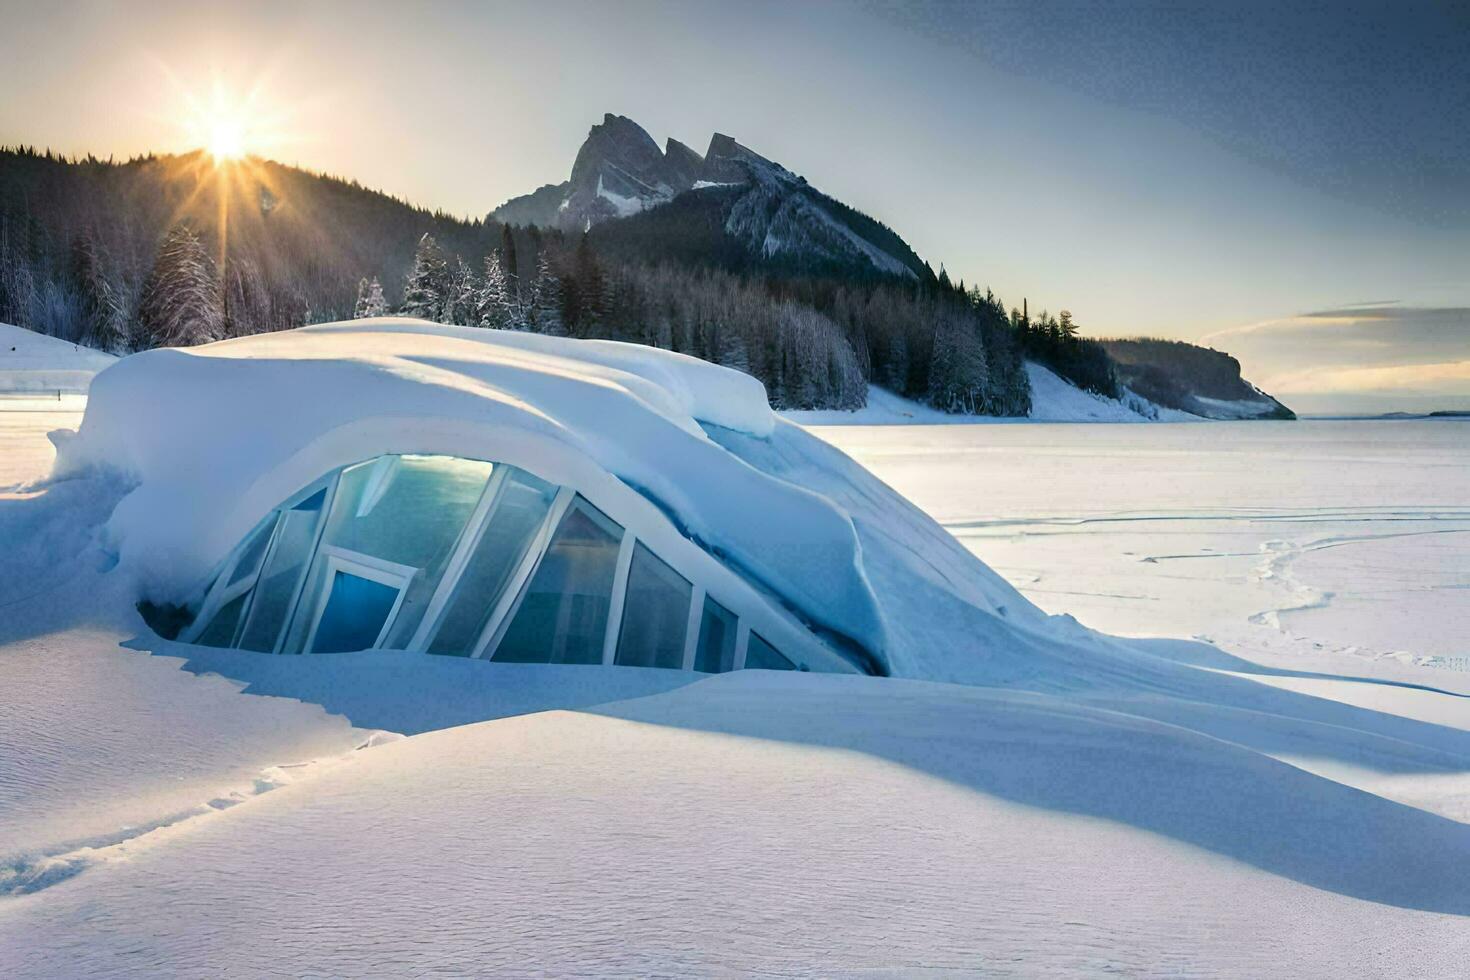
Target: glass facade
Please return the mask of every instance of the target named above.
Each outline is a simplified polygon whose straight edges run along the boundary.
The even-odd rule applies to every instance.
[[[472,655],[516,570],[546,518],[556,496],[557,487],[524,472],[516,471],[508,476],[500,489],[488,519],[451,594],[444,611],[428,643],[429,653],[468,656]]]
[[[580,499],[565,514],[492,659],[503,662],[601,664],[614,582],[623,529]]]
[[[770,620],[763,601],[734,601],[727,571],[718,590],[689,573],[699,562],[685,554],[682,566],[574,492],[509,465],[445,456],[399,455],[375,458],[334,472],[266,516],[244,539],[210,585],[195,623],[180,637],[188,642],[270,653],[343,653],[379,647],[524,663],[599,664],[722,672],[744,667],[784,670],[807,669],[748,626]],[[816,669],[851,670],[852,665],[821,653]],[[814,641],[791,641],[798,653],[809,649]],[[784,625],[774,635],[798,636]],[[684,545],[700,561],[712,560]]]

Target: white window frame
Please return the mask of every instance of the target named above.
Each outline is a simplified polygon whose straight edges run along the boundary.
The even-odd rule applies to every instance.
[[[703,610],[707,593],[703,586],[696,582],[692,586],[690,610],[686,622],[686,633],[682,669],[688,671],[693,671],[703,619]]]
[[[325,494],[308,556],[300,571],[274,644],[271,653],[281,654],[292,627],[319,551],[336,499],[342,472],[345,466],[335,471],[330,477],[325,488]],[[297,496],[291,507],[282,508],[282,517],[287,510],[294,509],[294,504],[306,498],[310,494],[302,494]],[[273,540],[271,551],[275,551],[275,544]]]
[[[229,582],[254,537],[250,535],[240,542],[227,560],[195,619],[179,637],[180,642],[194,643],[212,623],[218,612],[243,593],[253,590],[272,552],[281,523],[281,509],[271,511],[272,519],[267,542],[254,571],[237,582]],[[253,600],[253,594],[244,606],[232,633],[229,648],[235,648]],[[252,530],[264,523],[264,518]]]
[[[314,653],[313,646],[322,617],[330,601],[336,574],[341,572],[397,589],[395,599],[376,638],[368,649],[377,649],[387,637],[395,621],[409,586],[420,569],[392,562],[357,552],[328,545],[319,547],[319,554],[325,559],[321,590],[315,606],[302,650],[303,654]]]
[[[602,662],[605,666],[615,664],[616,649],[620,637],[626,597],[626,589],[632,560],[637,542],[632,531],[619,525],[623,529],[611,587],[610,604],[604,638]]]

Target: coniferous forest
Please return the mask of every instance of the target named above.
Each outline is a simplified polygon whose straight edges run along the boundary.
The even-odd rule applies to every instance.
[[[777,408],[855,408],[864,405],[869,382],[948,412],[1024,416],[1031,404],[1024,359],[1036,360],[1082,387],[1113,397],[1119,392],[1113,361],[1098,343],[1078,337],[1071,315],[1009,310],[992,294],[928,271],[917,278],[878,273],[870,266],[804,268],[761,261],[722,239],[719,226],[659,235],[660,209],[577,234],[434,213],[347,181],[258,159],[219,168],[203,153],[112,161],[73,159],[21,148],[0,150],[0,320],[116,353],[200,343],[312,323],[393,313],[460,325],[623,340],[674,350],[743,370],[760,379]]]

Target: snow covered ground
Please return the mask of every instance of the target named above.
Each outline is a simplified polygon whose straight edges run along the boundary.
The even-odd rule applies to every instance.
[[[821,432],[909,496],[1043,608],[1119,634],[1209,638],[1213,643],[1109,641],[1059,619],[1012,633],[966,596],[965,572],[923,528],[864,485],[819,487],[851,511],[884,613],[920,606],[929,614],[906,638],[964,665],[966,683],[749,672],[708,677],[630,668],[536,668],[391,653],[290,657],[198,650],[148,638],[111,566],[102,526],[127,488],[98,473],[0,493],[0,898],[0,976],[515,974],[914,974],[965,969],[994,975],[1451,976],[1470,952],[1470,672],[1453,670],[1466,629],[1467,443],[1454,425],[1399,423],[1250,423],[1201,426],[839,427]],[[54,456],[46,431],[76,425],[77,416],[0,413],[0,485],[44,477]],[[801,442],[724,435],[728,447],[767,469],[814,482],[842,467]],[[955,577],[948,592],[915,573]]]
[[[54,408],[57,401],[63,401],[71,410],[79,410],[83,405],[74,397],[86,392],[93,376],[117,359],[111,355],[0,322],[0,398],[7,400],[6,408],[17,408],[12,402],[22,398],[41,402],[43,407]]]

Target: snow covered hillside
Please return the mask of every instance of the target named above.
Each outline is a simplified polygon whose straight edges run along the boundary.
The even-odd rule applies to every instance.
[[[112,355],[40,334],[24,328],[0,323],[0,396],[19,395],[56,398],[59,394],[85,393],[93,376],[116,360]]]
[[[801,425],[823,426],[832,425],[981,424],[1009,423],[1023,421],[1068,422],[1204,421],[1198,416],[1156,405],[1125,389],[1125,398],[1121,401],[1080,389],[1040,364],[1028,361],[1025,365],[1031,392],[1032,409],[1027,419],[945,413],[894,394],[875,385],[869,387],[866,407],[851,412],[831,410],[781,412],[782,416]]]
[[[940,525],[838,449],[773,414],[743,375],[644,347],[371,320],[131,356],[98,376],[81,430],[68,438],[54,415],[0,428],[0,456],[24,485],[0,493],[0,976],[28,977],[200,975],[787,974],[974,972],[999,975],[1455,975],[1470,952],[1470,676],[1439,672],[1434,684],[1404,682],[1365,664],[1358,673],[1271,669],[1199,641],[1113,638],[1037,608]],[[467,452],[532,456],[569,480],[613,479],[634,487],[681,529],[820,623],[872,645],[892,677],[745,670],[713,675],[640,667],[500,663],[389,650],[290,657],[165,642],[143,624],[135,600],[184,593],[271,508],[326,467],[384,452]]]

